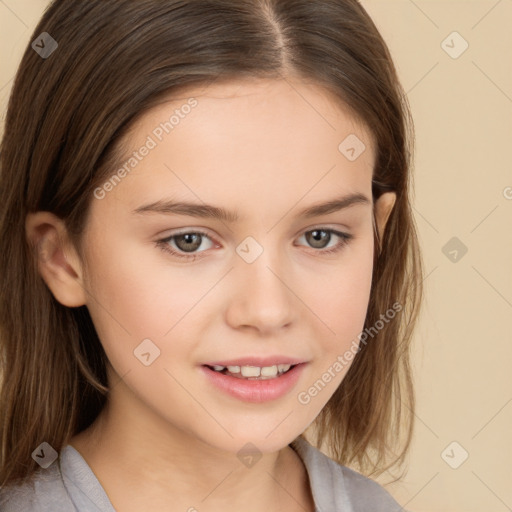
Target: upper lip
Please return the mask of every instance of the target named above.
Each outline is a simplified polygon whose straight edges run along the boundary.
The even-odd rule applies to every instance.
[[[303,359],[296,358],[282,355],[276,355],[274,356],[268,356],[264,357],[258,356],[251,356],[234,359],[212,361],[203,364],[206,366],[245,366],[268,367],[275,365],[284,364],[294,365],[307,362]]]

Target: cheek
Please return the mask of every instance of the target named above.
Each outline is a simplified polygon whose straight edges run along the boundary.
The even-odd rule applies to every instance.
[[[351,247],[337,265],[331,267],[316,278],[315,286],[308,302],[311,308],[329,329],[325,331],[332,335],[324,337],[329,350],[338,350],[351,342],[360,333],[363,328],[368,306],[372,281],[373,259],[373,241],[367,237]]]
[[[97,244],[89,256],[90,266],[94,271],[87,284],[91,297],[88,307],[97,332],[109,360],[119,375],[134,371],[133,376],[148,369],[137,360],[135,355],[144,340],[149,339],[156,348],[149,344],[159,355],[149,368],[171,367],[174,360],[185,359],[197,342],[197,329],[201,327],[196,323],[195,330],[186,328],[201,312],[201,300],[211,287],[211,276],[200,276],[179,266],[172,267],[166,263],[165,255],[157,248],[149,249],[141,244],[130,244],[120,238],[109,237],[109,243]],[[178,336],[180,343],[172,343]]]
[[[108,237],[98,233],[89,248],[87,256],[89,268],[94,270],[89,273],[85,284],[89,297],[87,306],[99,337],[110,361],[118,360],[122,362],[119,371],[132,362],[133,351],[144,339],[159,336],[164,327],[155,323],[159,317],[162,321],[161,310],[165,305],[151,285],[153,268],[147,265],[137,252],[115,235],[115,230],[111,229]]]
[[[99,236],[95,246],[88,255],[89,265],[95,272],[89,276],[87,284],[91,297],[88,305],[96,314],[101,328],[108,324],[114,324],[115,332],[131,333],[136,337],[162,337],[186,311],[188,303],[194,300],[201,290],[195,290],[189,278],[187,283],[186,273],[177,268],[172,275],[163,263],[166,259],[161,256],[160,249],[133,242],[126,238],[113,235],[99,243]]]

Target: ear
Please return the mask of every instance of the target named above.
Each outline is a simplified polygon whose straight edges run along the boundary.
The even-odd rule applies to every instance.
[[[396,200],[396,192],[386,192],[381,195],[375,202],[374,209],[378,232],[379,240],[382,240],[385,228],[390,214],[392,210]]]
[[[60,218],[49,212],[29,213],[26,218],[25,229],[27,239],[34,252],[37,259],[38,271],[56,299],[62,304],[69,307],[77,307],[86,304],[86,293],[83,285],[82,274],[82,265],[74,247],[70,242],[65,224]]]

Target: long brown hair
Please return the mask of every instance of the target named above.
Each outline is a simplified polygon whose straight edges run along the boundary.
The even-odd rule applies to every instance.
[[[0,486],[28,479],[38,467],[30,455],[44,440],[59,452],[72,436],[92,424],[107,400],[106,356],[86,307],[68,308],[57,302],[37,271],[37,254],[25,236],[25,219],[28,212],[48,211],[63,219],[78,250],[94,189],[111,176],[119,159],[122,138],[142,114],[181,88],[243,77],[281,78],[293,73],[330,90],[370,130],[376,141],[376,159],[372,187],[374,201],[385,191],[396,191],[397,197],[382,240],[377,239],[372,287],[365,327],[375,331],[357,354],[344,380],[315,421],[317,447],[325,446],[337,461],[371,474],[403,463],[412,436],[414,400],[408,351],[422,296],[422,262],[409,199],[413,141],[413,126],[407,101],[385,42],[364,9],[356,0],[55,0],[48,6],[30,41],[46,31],[59,45],[46,59],[28,45],[20,64],[9,101],[0,155],[0,262],[3,284],[0,288]],[[380,318],[394,303],[403,306],[397,317],[376,330]]]

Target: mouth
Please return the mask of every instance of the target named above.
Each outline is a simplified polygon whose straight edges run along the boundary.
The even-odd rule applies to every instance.
[[[282,363],[266,366],[257,366],[245,364],[240,365],[204,364],[199,367],[207,382],[214,389],[244,402],[260,403],[271,401],[287,396],[297,385],[308,363],[304,362],[292,363]]]

